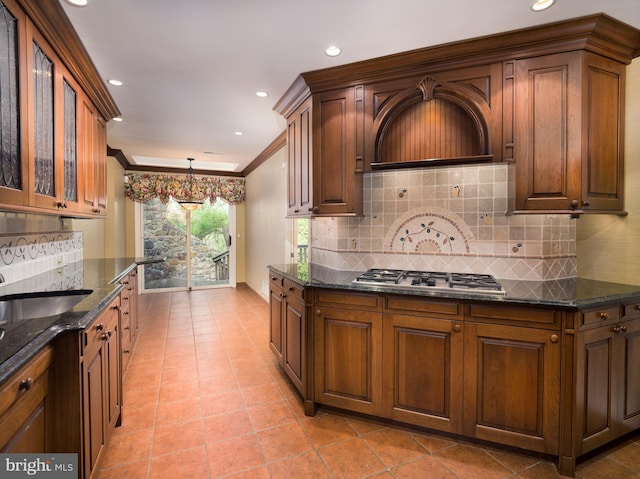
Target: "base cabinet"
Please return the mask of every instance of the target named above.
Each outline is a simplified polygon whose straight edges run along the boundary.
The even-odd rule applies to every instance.
[[[269,295],[270,309],[270,347],[284,371],[306,401],[313,396],[307,380],[308,375],[307,356],[308,331],[304,288],[291,282],[275,272],[270,272],[270,291]]]
[[[316,291],[316,300],[314,312],[315,354],[315,401],[319,403],[371,415],[380,415],[382,411],[382,359],[381,355],[382,335],[382,315],[380,307],[380,299],[378,295],[352,294],[335,291],[323,291]]]
[[[0,388],[0,453],[39,453],[52,451],[49,439],[51,431],[51,417],[49,389],[50,375],[50,368],[53,356],[51,347],[46,347],[24,367],[5,382]]]
[[[435,301],[412,297],[385,297],[385,312],[383,319],[382,353],[383,357],[383,416],[399,421],[457,434],[462,434],[463,362],[463,332],[461,306],[458,302],[441,300]]]
[[[53,438],[53,449],[57,452],[66,452],[79,454],[79,479],[89,479],[97,476],[100,462],[113,431],[120,419],[122,400],[122,379],[120,337],[120,299],[118,296],[92,323],[79,333],[73,332],[58,337],[54,345],[56,370],[55,375],[56,392],[54,396],[53,409],[55,427]]]
[[[603,325],[584,330],[578,335],[576,389],[577,402],[576,421],[576,442],[578,455],[588,452],[640,427],[640,387],[638,379],[640,375],[640,318],[622,322],[609,311],[604,309],[593,312],[603,319]]]
[[[488,324],[466,323],[465,328],[464,369],[464,434],[471,437],[554,455],[558,455],[560,391],[560,345],[558,332],[537,329]]]
[[[126,372],[137,337],[138,331],[137,294],[137,271],[134,270],[121,281],[125,288],[120,295],[121,313],[121,338],[122,360],[122,366],[123,374]]]

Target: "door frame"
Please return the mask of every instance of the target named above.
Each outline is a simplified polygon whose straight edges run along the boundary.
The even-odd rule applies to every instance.
[[[230,241],[229,250],[229,279],[228,284],[192,287],[181,287],[154,289],[146,289],[144,286],[144,274],[137,274],[138,286],[138,290],[140,294],[166,292],[213,289],[229,287],[236,288],[236,260],[237,256],[236,245],[237,236],[236,231],[236,205],[229,203],[229,225],[228,223]],[[135,254],[136,258],[144,258],[144,253],[143,209],[144,202],[134,201]],[[190,250],[189,241],[185,241],[185,250]],[[190,260],[188,263],[187,270],[190,274]]]

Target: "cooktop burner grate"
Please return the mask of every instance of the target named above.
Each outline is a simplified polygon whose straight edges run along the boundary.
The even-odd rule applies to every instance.
[[[362,284],[383,285],[430,290],[463,290],[469,293],[488,294],[505,294],[500,284],[492,275],[484,274],[439,272],[412,270],[388,269],[371,269],[361,274],[352,282]]]

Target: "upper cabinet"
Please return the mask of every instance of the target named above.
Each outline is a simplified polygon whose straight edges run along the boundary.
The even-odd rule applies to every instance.
[[[106,215],[106,117],[111,118],[119,113],[88,57],[59,4],[55,2],[43,2],[20,0],[0,0],[0,37],[1,87],[0,104],[2,127],[0,131],[0,209],[74,216],[101,217]]]
[[[362,173],[378,169],[419,167],[484,162],[507,162],[510,166],[509,213],[559,212],[574,215],[603,212],[623,214],[623,167],[625,68],[640,52],[640,31],[604,14],[599,14],[550,24],[432,47],[301,74],[274,108],[288,120],[289,174],[289,215],[358,215],[362,213]]]
[[[308,97],[287,116],[288,172],[288,216],[362,216],[363,136],[363,87],[352,87],[322,93]]]
[[[586,212],[623,212],[623,161],[625,64],[588,52],[576,51],[572,52],[524,59],[505,65],[515,73],[514,136],[515,179],[516,191],[512,208],[516,211],[557,211],[578,214]]]

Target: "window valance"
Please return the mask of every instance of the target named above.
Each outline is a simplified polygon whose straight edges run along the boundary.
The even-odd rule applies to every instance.
[[[204,201],[207,197],[212,204],[217,198],[221,198],[231,204],[238,204],[246,199],[245,178],[237,178],[194,176],[190,191],[187,176],[177,175],[146,174],[136,173],[127,173],[125,177],[125,195],[135,201],[143,202],[157,197],[165,204],[171,197],[178,201]]]

